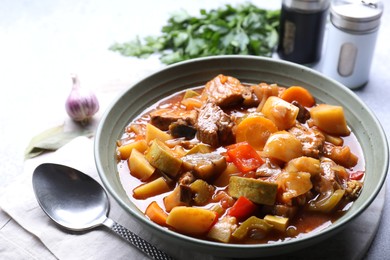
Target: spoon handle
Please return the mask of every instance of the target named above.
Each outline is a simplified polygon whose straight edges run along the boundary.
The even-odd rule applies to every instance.
[[[107,218],[105,222],[103,224],[120,236],[125,239],[133,245],[153,259],[160,260],[173,260],[173,258],[140,237],[121,225],[117,223],[109,218]]]

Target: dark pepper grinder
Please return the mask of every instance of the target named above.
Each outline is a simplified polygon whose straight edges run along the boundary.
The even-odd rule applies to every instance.
[[[321,57],[323,38],[327,16],[330,4],[330,0],[283,0],[280,18],[280,24],[278,50],[278,54],[280,58],[297,63],[308,65],[312,65],[318,62]]]

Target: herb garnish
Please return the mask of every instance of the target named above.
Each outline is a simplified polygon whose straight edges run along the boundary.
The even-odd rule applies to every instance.
[[[241,54],[265,56],[271,56],[278,39],[278,31],[280,10],[267,10],[259,8],[252,4],[248,3],[234,7],[229,5],[208,11],[201,9],[199,17],[191,16],[184,10],[179,11],[171,15],[167,23],[162,29],[162,34],[159,36],[148,36],[142,39],[139,37],[131,41],[123,43],[116,43],[111,46],[110,50],[116,51],[125,56],[133,56],[141,58],[146,58],[152,54],[156,53],[161,55],[160,60],[166,64],[170,64],[193,58],[217,55],[230,54]]]

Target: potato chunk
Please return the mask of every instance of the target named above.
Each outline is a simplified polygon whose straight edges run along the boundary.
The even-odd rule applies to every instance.
[[[210,230],[207,235],[208,237],[221,242],[227,243],[230,241],[232,234],[237,227],[237,219],[234,217],[229,216],[225,216],[216,223]]]
[[[167,133],[159,129],[153,125],[148,123],[146,126],[146,131],[145,135],[146,141],[148,144],[152,141],[156,139],[160,140],[160,141],[164,142],[168,140],[173,139],[173,137]]]
[[[270,136],[266,143],[264,147],[264,155],[267,157],[277,159],[284,162],[288,162],[292,159],[299,157],[303,155],[302,145],[300,141],[296,137],[290,133],[286,131],[278,131]]]
[[[333,135],[347,136],[350,134],[350,130],[348,129],[344,113],[343,107],[339,106],[332,105],[326,104],[321,104],[315,107],[310,110],[310,114],[314,124],[315,125],[322,130],[327,133]]]
[[[319,160],[314,158],[303,156],[291,160],[287,163],[284,169],[285,171],[290,172],[307,172],[311,174],[313,176],[320,174],[321,171],[320,162]]]
[[[119,155],[122,160],[125,160],[129,158],[133,150],[134,149],[135,149],[142,153],[147,150],[148,146],[145,140],[143,139],[123,145],[119,147],[118,146],[118,151]]]
[[[288,102],[287,102],[280,98],[275,96],[270,96],[265,103],[261,111],[265,116],[267,118],[274,122],[278,129],[279,130],[286,130],[290,128],[295,125],[297,116],[299,111],[299,108],[295,106]]]
[[[277,182],[279,186],[280,189],[283,190],[282,198],[284,201],[288,201],[293,198],[306,193],[306,192],[310,191],[313,186],[311,180],[310,181],[311,175],[312,174],[305,172],[284,172],[277,177]]]
[[[155,169],[146,159],[144,155],[142,153],[135,149],[133,149],[133,150],[128,161],[128,165],[130,170],[130,173],[134,176],[143,181],[147,180],[150,176],[154,173]]]
[[[168,217],[166,223],[174,228],[178,231],[186,234],[195,235],[201,235],[207,233],[211,227],[214,223],[217,216],[215,212],[213,211],[202,208],[198,208],[181,206],[178,206],[173,208]]]
[[[170,191],[170,187],[166,180],[162,177],[160,177],[152,181],[141,185],[137,187],[133,190],[133,194],[135,198],[140,199],[145,199]]]

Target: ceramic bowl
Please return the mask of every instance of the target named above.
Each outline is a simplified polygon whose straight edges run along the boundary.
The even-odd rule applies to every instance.
[[[220,256],[239,257],[270,256],[301,249],[319,242],[335,234],[364,211],[373,201],[381,189],[386,177],[388,165],[388,146],[384,132],[379,122],[370,110],[351,90],[340,84],[307,67],[280,60],[250,56],[218,56],[192,60],[169,66],[149,76],[130,87],[107,109],[98,127],[94,147],[96,165],[101,179],[105,187],[125,211],[151,232],[176,246],[180,246],[194,250]],[[162,98],[182,89],[202,85],[220,73],[238,78],[241,82],[262,82],[277,83],[282,86],[299,85],[306,87],[316,98],[320,102],[343,106],[349,126],[355,134],[362,147],[366,164],[366,173],[364,187],[359,197],[346,214],[331,225],[319,232],[310,234],[296,239],[268,244],[245,245],[227,244],[202,240],[180,234],[163,228],[152,222],[131,202],[121,184],[118,174],[116,156],[116,142],[121,136],[129,122],[152,104]]]

